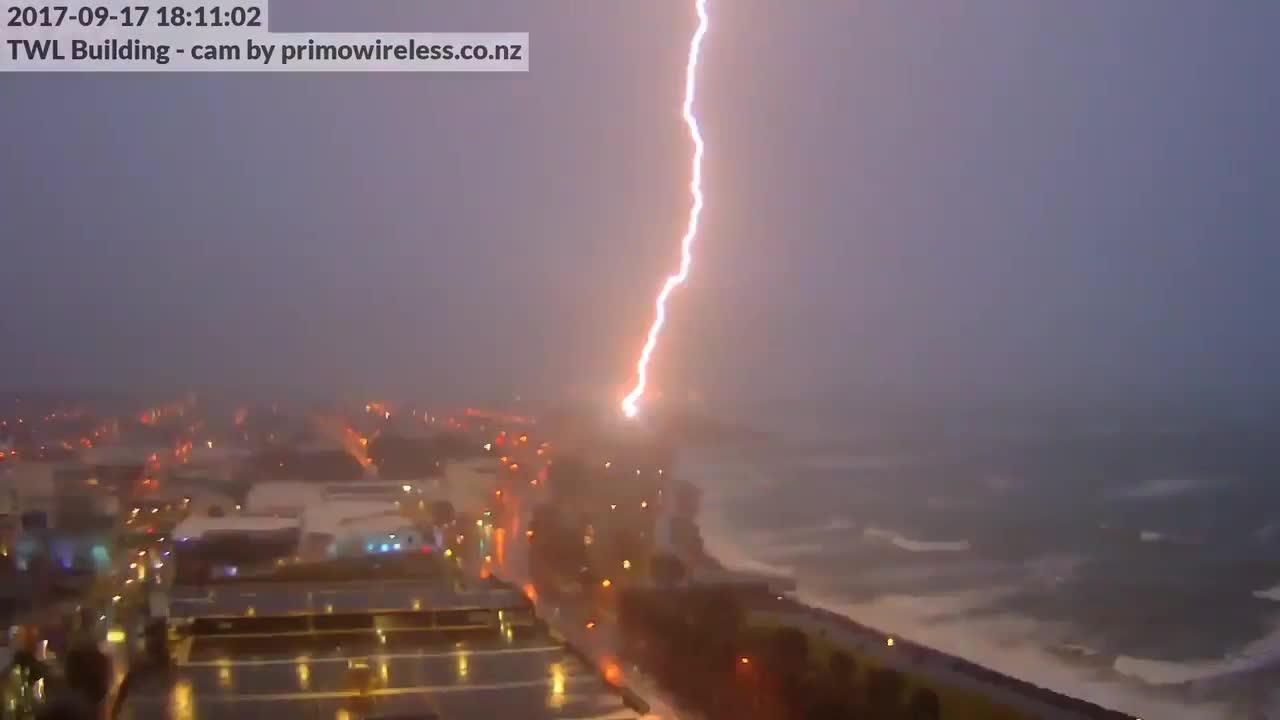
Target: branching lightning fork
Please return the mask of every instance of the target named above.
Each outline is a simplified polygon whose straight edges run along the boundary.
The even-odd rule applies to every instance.
[[[673,291],[687,281],[693,260],[692,250],[697,236],[700,217],[704,202],[702,188],[702,162],[704,151],[704,143],[694,111],[697,68],[702,42],[708,28],[707,0],[694,0],[699,23],[691,40],[686,68],[685,91],[682,114],[694,146],[690,188],[693,199],[687,228],[681,243],[681,259],[678,271],[667,277],[655,301],[655,315],[635,368],[636,383],[620,404],[626,417],[635,417],[639,412],[639,402],[646,391],[648,367],[666,321],[666,303]]]

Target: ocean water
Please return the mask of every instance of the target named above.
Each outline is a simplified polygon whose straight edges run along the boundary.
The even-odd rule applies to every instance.
[[[705,490],[701,526],[709,549],[729,566],[789,574],[797,579],[802,599],[1027,680],[1136,715],[1165,718],[1280,717],[1266,688],[1280,686],[1272,666],[1280,660],[1280,443],[1260,428],[1200,431],[957,433],[920,439],[794,433],[746,445],[690,450],[680,459],[679,470]]]

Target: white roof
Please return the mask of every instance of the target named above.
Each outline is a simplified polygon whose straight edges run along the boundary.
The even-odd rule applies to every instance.
[[[210,532],[243,533],[261,533],[281,531],[299,527],[299,521],[295,519],[252,515],[229,515],[222,517],[213,517],[193,515],[180,522],[173,530],[173,536],[180,541],[199,538]]]
[[[307,534],[316,533],[338,536],[357,531],[371,531],[394,530],[411,526],[410,522],[392,502],[380,501],[345,500],[317,502],[307,506],[302,513],[302,526]]]
[[[251,513],[300,512],[307,506],[321,501],[323,497],[323,488],[315,484],[298,481],[279,481],[254,484],[248,492],[245,503],[246,510]]]

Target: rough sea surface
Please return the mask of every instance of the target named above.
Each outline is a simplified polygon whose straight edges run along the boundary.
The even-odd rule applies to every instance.
[[[1280,442],[1263,428],[1236,428],[1192,431],[954,432],[913,439],[826,431],[775,434],[769,440],[688,451],[679,470],[705,490],[702,525],[708,548],[730,566],[790,574],[799,581],[800,598],[1030,681],[1136,715],[1187,718],[1280,717],[1267,688],[1277,686],[1274,664],[1280,657]]]

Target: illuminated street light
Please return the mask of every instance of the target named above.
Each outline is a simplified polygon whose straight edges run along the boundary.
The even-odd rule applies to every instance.
[[[552,695],[553,705],[557,705],[563,703],[565,691],[565,682],[566,674],[564,668],[559,662],[551,666],[552,682]]]

